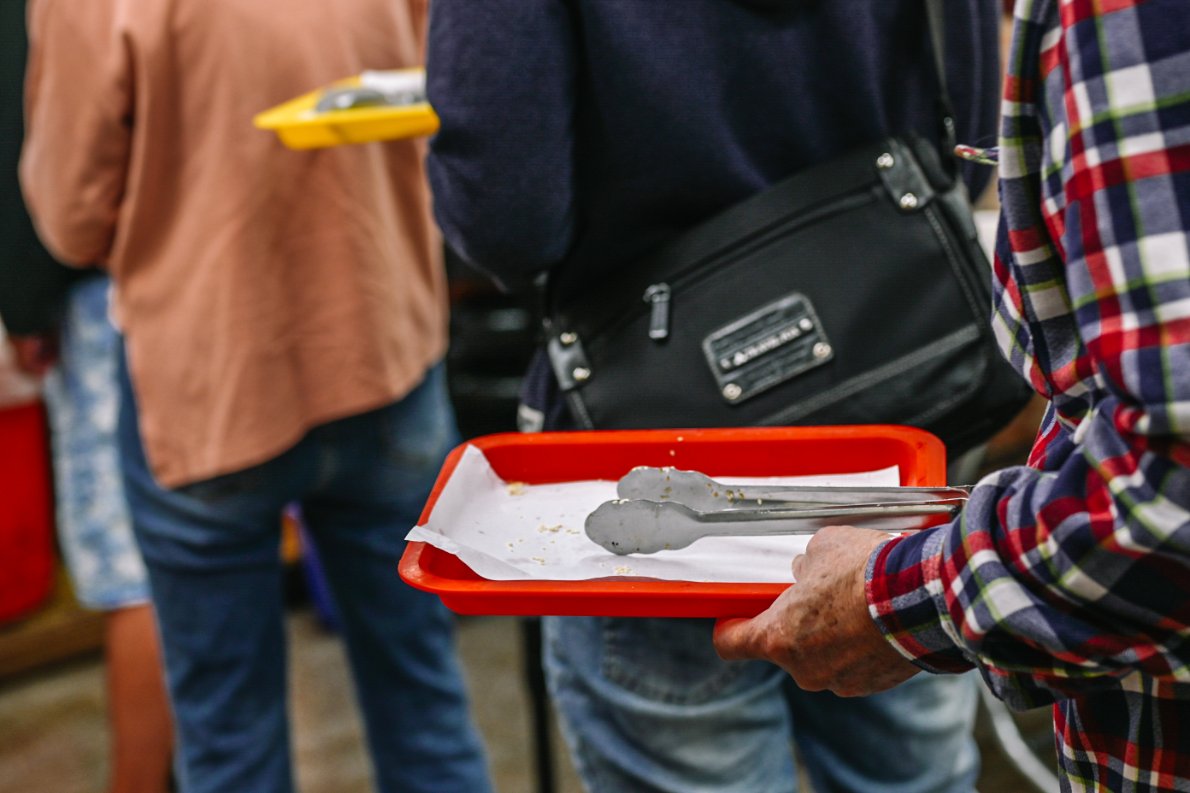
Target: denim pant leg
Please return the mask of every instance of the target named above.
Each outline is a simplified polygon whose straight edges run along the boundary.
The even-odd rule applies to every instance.
[[[779,668],[762,662],[726,662],[717,657],[711,642],[713,622],[709,620],[551,617],[543,621],[547,680],[580,777],[590,793],[790,793],[796,789],[786,702],[781,692],[786,676]]]
[[[279,549],[282,496],[270,494],[265,486],[268,481],[290,482],[292,474],[265,466],[205,483],[197,490],[172,491],[159,488],[149,472],[138,434],[134,398],[124,372],[119,434],[125,486],[135,533],[145,560],[162,641],[163,653],[178,739],[177,762],[180,785],[184,793],[223,793],[240,790],[255,793],[289,793],[293,790],[286,709],[282,571]]]
[[[311,435],[319,441],[324,477],[302,504],[305,519],[334,593],[365,723],[379,791],[386,793],[485,793],[491,790],[483,748],[470,718],[464,684],[453,641],[453,619],[436,597],[409,587],[399,578],[397,567],[407,531],[416,523],[444,457],[458,439],[440,367],[429,374],[424,384],[395,405],[323,427]]]
[[[45,379],[45,395],[52,432],[58,538],[79,600],[90,609],[113,611],[149,602],[147,574],[133,534],[123,489],[116,433],[119,399],[118,362],[123,341],[107,317],[110,282],[106,277],[89,277],[72,286],[67,295],[61,327],[60,360]]]
[[[974,790],[979,770],[979,754],[973,735],[979,680],[973,673],[957,676],[935,676],[922,673],[889,691],[863,698],[841,698],[827,692],[806,692],[789,685],[795,738],[815,790],[823,792],[848,791],[855,793],[969,793]]]

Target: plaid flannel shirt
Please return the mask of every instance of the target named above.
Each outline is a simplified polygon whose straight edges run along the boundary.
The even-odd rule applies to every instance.
[[[994,691],[1016,708],[1054,702],[1058,755],[1067,790],[1190,790],[1190,126],[1190,0],[1018,0],[1004,101],[1000,148],[1002,216],[994,268],[994,328],[1005,354],[1050,405],[1027,466],[1000,471],[978,483],[962,516],[948,526],[884,543],[868,563],[868,599],[873,617],[899,652],[929,671],[960,671],[977,665]]]

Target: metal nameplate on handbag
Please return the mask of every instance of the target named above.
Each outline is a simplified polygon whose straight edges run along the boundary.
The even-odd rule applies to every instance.
[[[724,401],[734,404],[739,403],[785,381],[831,360],[833,352],[810,301],[801,293],[792,293],[759,308],[710,333],[701,344]]]

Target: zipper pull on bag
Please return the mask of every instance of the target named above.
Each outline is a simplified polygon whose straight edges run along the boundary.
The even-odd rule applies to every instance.
[[[671,291],[669,285],[664,283],[658,283],[648,287],[644,293],[643,300],[651,305],[651,315],[648,336],[655,341],[663,341],[669,336],[669,308]]]

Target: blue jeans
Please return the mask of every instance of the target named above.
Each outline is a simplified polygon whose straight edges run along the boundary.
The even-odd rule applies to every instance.
[[[292,449],[259,466],[174,490],[161,489],[148,471],[138,432],[134,398],[124,369],[120,429],[122,463],[135,532],[145,559],[163,642],[166,670],[179,736],[179,776],[184,793],[220,792],[289,793],[293,788],[286,703],[286,674],[282,563],[279,556],[280,518],[284,505],[298,501],[334,593],[379,790],[391,792],[484,793],[491,790],[482,746],[471,719],[453,643],[453,620],[437,598],[406,586],[396,573],[405,533],[416,521],[443,458],[457,437],[440,366],[411,395],[391,406],[317,427]]]
[[[972,734],[978,682],[973,676],[937,677],[921,674],[889,692],[854,700],[801,691],[781,668],[759,661],[725,662],[712,649],[712,620],[553,617],[543,620],[547,679],[579,774],[590,793],[790,793],[798,788],[790,741],[795,743],[817,793],[971,793],[978,773],[978,753]]]

